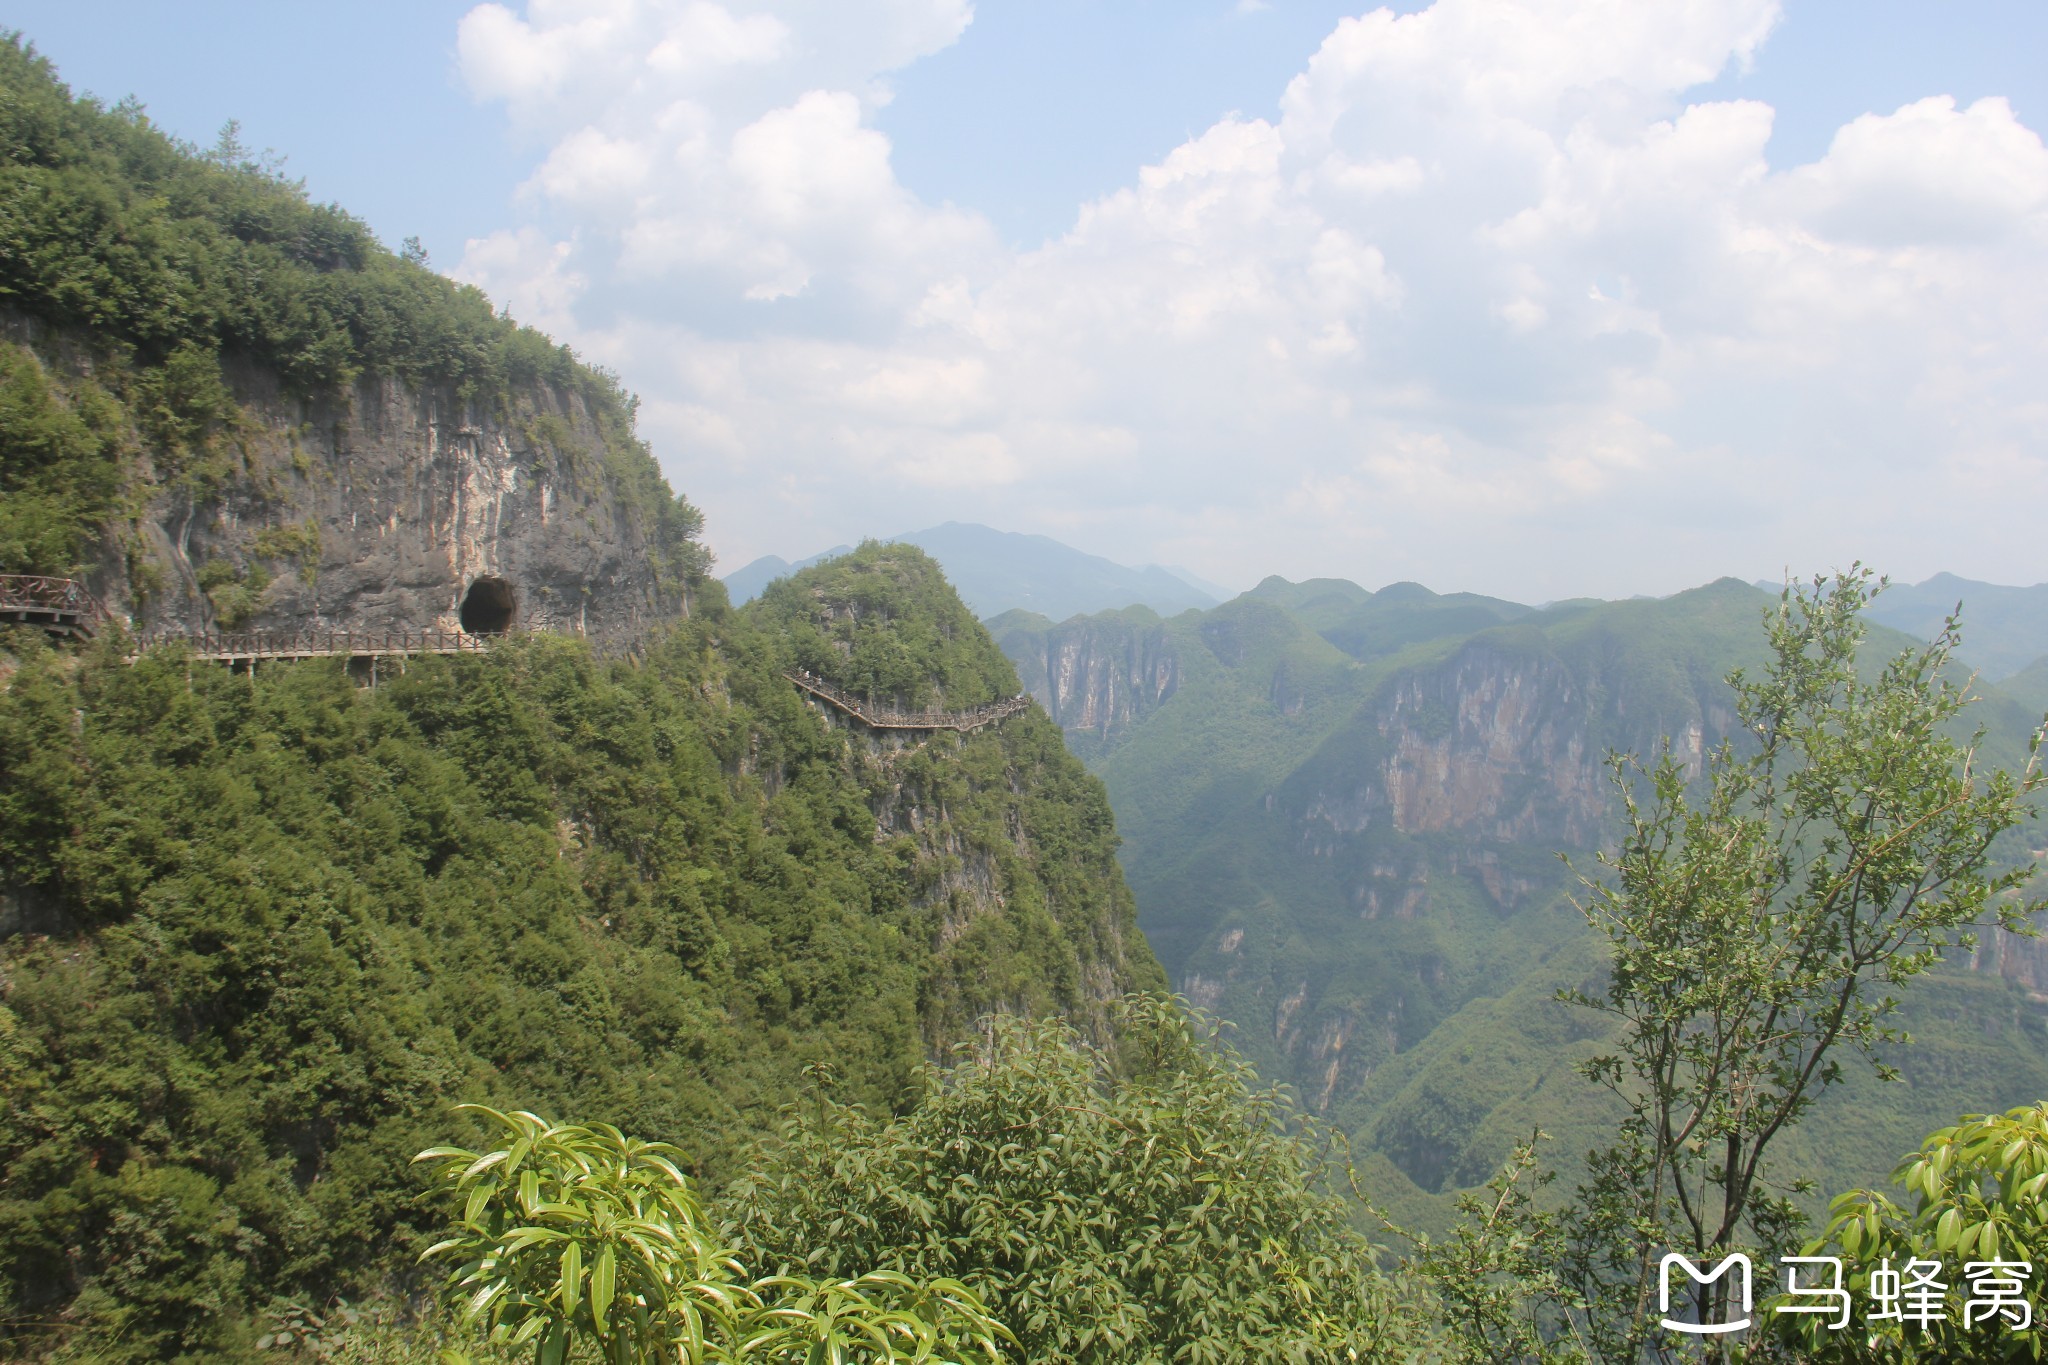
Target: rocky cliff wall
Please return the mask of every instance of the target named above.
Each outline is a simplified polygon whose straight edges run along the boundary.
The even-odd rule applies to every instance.
[[[286,393],[270,371],[226,356],[220,368],[239,410],[210,436],[211,460],[185,469],[137,437],[137,516],[109,527],[90,580],[102,600],[147,632],[544,628],[612,637],[688,609],[684,576],[663,571],[655,493],[616,448],[631,434],[605,431],[581,393],[544,384],[523,387],[492,403],[469,402],[453,390],[369,375],[338,391],[311,397]],[[60,385],[93,375],[92,353],[30,318],[0,316],[0,335],[33,350]]]
[[[1022,684],[1073,740],[1086,735],[1097,749],[1110,746],[1169,700],[1181,686],[1181,660],[1166,623],[1148,611],[1139,610],[1071,620],[1057,625],[1033,617],[1034,626],[998,621],[991,626],[999,644],[1016,667]]]

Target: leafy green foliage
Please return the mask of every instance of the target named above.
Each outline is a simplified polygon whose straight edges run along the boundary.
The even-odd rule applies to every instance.
[[[2027,933],[2032,907],[2017,894],[2035,870],[2031,861],[1997,874],[1985,871],[1992,841],[2034,813],[2025,798],[2042,780],[2030,762],[2023,776],[1977,771],[1974,748],[1947,737],[1969,694],[1941,674],[1957,635],[1954,622],[1929,645],[1904,652],[1869,681],[1855,669],[1870,576],[1861,570],[1788,591],[1766,624],[1774,658],[1760,678],[1730,675],[1745,752],[1726,742],[1708,754],[1695,798],[1684,765],[1667,751],[1649,770],[1618,756],[1612,774],[1627,816],[1618,852],[1600,857],[1614,878],[1587,884],[1586,915],[1612,945],[1606,989],[1566,997],[1620,1021],[1619,1047],[1584,1068],[1629,1108],[1617,1139],[1596,1154],[1577,1214],[1582,1288],[1591,1300],[1602,1286],[1633,1287],[1634,1311],[1598,1313],[1588,1325],[1608,1353],[1627,1357],[1644,1338],[1653,1264],[1664,1249],[1695,1255],[1785,1245],[1798,1213],[1770,1184],[1764,1159],[1774,1137],[1803,1120],[1821,1090],[1841,1079],[1839,1050],[1872,1056],[1898,1038],[1889,990],[1934,967],[1946,947],[1973,944],[1970,927],[1988,922]],[[1700,1321],[1718,1320],[1725,1281],[1700,1290]]]
[[[1059,1021],[997,1020],[952,1070],[930,1076],[922,1103],[899,1119],[879,1120],[823,1091],[791,1111],[781,1138],[733,1187],[724,1204],[750,1257],[806,1274],[838,1275],[863,1265],[963,1280],[982,1294],[1034,1362],[1399,1359],[1426,1334],[1412,1303],[1406,1310],[1323,1183],[1331,1151],[1281,1093],[1259,1086],[1247,1065],[1196,1031],[1173,999],[1145,995],[1123,1003],[1126,1070]]]
[[[671,1145],[630,1139],[613,1127],[553,1124],[530,1113],[465,1106],[497,1126],[508,1146],[486,1153],[441,1146],[419,1154],[463,1205],[458,1234],[427,1249],[423,1257],[457,1260],[447,1289],[467,1324],[486,1326],[490,1342],[516,1348],[533,1343],[536,1365],[560,1365],[577,1342],[588,1342],[609,1365],[644,1362],[833,1361],[996,1362],[1004,1332],[965,1285],[943,1279],[925,1285],[886,1271],[823,1284],[787,1274],[749,1283],[738,1257],[716,1239]]]
[[[68,396],[57,391],[31,352],[12,344],[0,344],[0,571],[67,575],[77,571],[87,544],[87,530],[103,522],[116,505],[123,483],[118,407],[96,384],[82,383]]]
[[[694,1176],[722,1178],[815,1060],[840,1067],[849,1098],[887,1110],[915,1095],[920,1059],[994,1005],[1100,1018],[1106,991],[1161,980],[1132,924],[1105,800],[1042,718],[1020,716],[970,738],[884,751],[827,724],[784,679],[784,638],[715,601],[631,660],[597,661],[581,643],[537,637],[475,657],[418,659],[369,690],[320,660],[239,675],[159,649],[127,663],[118,638],[74,656],[21,633],[0,700],[0,1222],[0,1281],[9,1333],[55,1332],[114,1361],[245,1350],[265,1302],[371,1294],[430,1240],[408,1158],[440,1136],[446,1104],[463,1100],[597,1114],[631,1132],[689,1135]],[[876,816],[915,803],[919,828],[886,833]]]
[[[1864,1316],[1843,1330],[1829,1330],[1824,1320],[1807,1314],[1776,1314],[1777,1335],[1803,1358],[1816,1361],[2035,1361],[2048,1354],[2048,1337],[2040,1330],[2044,1299],[2036,1284],[2048,1261],[2048,1102],[1995,1115],[1975,1115],[1929,1136],[1921,1150],[1899,1165],[1893,1179],[1915,1201],[1910,1213],[1881,1192],[1856,1189],[1833,1200],[1825,1234],[1803,1249],[1804,1256],[1837,1256],[1847,1267],[1842,1281],[1857,1305],[1869,1304],[1873,1271],[1884,1265],[1895,1271],[1915,1260],[1941,1263],[1947,1288],[1940,1317],[1932,1323],[1874,1320]],[[2016,1330],[2018,1311],[2002,1315],[1968,1307],[1970,1283],[1961,1273],[1969,1263],[2022,1262],[2029,1330]]]
[[[1458,1221],[1444,1238],[1434,1240],[1427,1232],[1405,1228],[1380,1215],[1390,1231],[1411,1245],[1405,1264],[1442,1299],[1452,1359],[1480,1365],[1501,1361],[1578,1361],[1586,1358],[1573,1316],[1558,1307],[1584,1309],[1560,1275],[1559,1253],[1564,1245],[1563,1215],[1536,1207],[1534,1194],[1555,1175],[1538,1167],[1538,1146],[1549,1136],[1538,1130],[1515,1147],[1507,1163],[1482,1189],[1461,1191],[1456,1198]]]

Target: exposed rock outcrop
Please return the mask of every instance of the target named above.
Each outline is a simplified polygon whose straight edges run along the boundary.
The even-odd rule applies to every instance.
[[[152,504],[141,529],[164,574],[163,590],[147,599],[150,624],[183,631],[232,624],[247,629],[342,628],[494,631],[519,626],[613,636],[685,609],[681,585],[660,583],[645,520],[607,470],[604,437],[578,395],[546,389],[524,391],[510,413],[485,413],[446,392],[418,391],[396,380],[365,379],[337,400],[299,401],[280,394],[258,374],[244,374],[245,454],[253,475],[214,503],[166,492]],[[254,570],[270,576],[243,619],[225,623],[200,580],[208,564],[224,562],[248,579]]]
[[[221,368],[240,413],[213,437],[215,470],[143,468],[149,498],[133,521],[110,528],[89,578],[99,598],[143,630],[182,633],[211,630],[417,630],[489,632],[531,626],[609,637],[687,610],[687,577],[665,564],[659,522],[670,494],[634,477],[644,453],[618,458],[631,433],[607,430],[582,393],[548,384],[522,385],[500,402],[467,401],[447,386],[416,387],[396,378],[365,376],[343,390],[310,397],[285,392],[273,372],[225,355]],[[95,372],[91,349],[23,314],[0,312],[0,338],[30,348],[62,387]]]
[[[1149,610],[1141,608],[1054,624],[1027,613],[1010,613],[991,622],[991,631],[1017,669],[1023,684],[1070,737],[1088,735],[1099,745],[1111,744],[1171,698],[1181,685],[1181,663],[1166,623]]]

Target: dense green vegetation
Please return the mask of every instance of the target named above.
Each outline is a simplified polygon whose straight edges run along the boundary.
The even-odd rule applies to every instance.
[[[406,1266],[428,1224],[407,1159],[446,1131],[446,1106],[458,1098],[584,1114],[685,1144],[698,1174],[716,1182],[813,1061],[832,1060],[848,1097],[886,1112],[915,1096],[922,1059],[990,1008],[1063,1011],[1104,1033],[1115,992],[1161,984],[1115,868],[1107,803],[1042,716],[890,749],[829,726],[781,676],[810,637],[767,609],[732,614],[712,604],[628,661],[597,662],[583,645],[541,637],[480,657],[420,660],[373,690],[320,661],[236,675],[161,649],[130,665],[114,638],[81,658],[19,636],[0,704],[0,974],[0,1286],[14,1334],[54,1333],[116,1359],[245,1346],[270,1300],[369,1290]],[[1015,687],[984,633],[947,639],[962,611],[928,560],[901,549],[793,581],[871,614],[886,600],[909,647],[899,661],[953,681],[977,650],[998,689]]]
[[[2027,1283],[2048,1260],[2048,1102],[1972,1117],[1935,1132],[1894,1170],[1893,1181],[1911,1201],[1910,1209],[1875,1190],[1853,1190],[1832,1200],[1826,1232],[1801,1250],[1806,1257],[1830,1256],[1844,1263],[1839,1286],[1850,1294],[1846,1303],[1808,1294],[1797,1313],[1777,1317],[1778,1336],[1801,1359],[1831,1362],[2039,1361],[2048,1349],[2038,1318],[2041,1295]],[[1908,1322],[1872,1318],[1870,1308],[1874,1279],[1885,1268],[1896,1277],[1891,1288],[1897,1302],[1909,1276],[1939,1284]],[[1815,1312],[1815,1304],[1848,1307],[1851,1313]]]
[[[226,135],[208,154],[165,136],[138,106],[73,99],[47,62],[16,34],[0,42],[0,315],[29,346],[0,343],[0,572],[72,573],[118,516],[134,517],[159,491],[175,487],[207,500],[246,475],[236,376],[254,369],[300,398],[340,394],[365,374],[396,378],[499,413],[516,414],[540,388],[575,395],[594,420],[603,448],[598,465],[645,528],[664,577],[681,584],[708,571],[698,511],[670,491],[633,427],[634,402],[613,376],[581,364],[567,348],[496,313],[486,296],[383,247],[364,224],[335,206],[311,204],[300,186]]]
[[[1130,1361],[1399,1360],[1434,1333],[1425,1293],[1398,1293],[1327,1188],[1328,1146],[1319,1147],[1291,1101],[1190,1021],[1175,1001],[1157,997],[1127,1000],[1122,1013],[1130,1063],[1124,1073],[1061,1022],[1002,1021],[950,1071],[933,1075],[920,1106],[886,1121],[824,1093],[794,1109],[781,1137],[734,1187],[727,1204],[752,1260],[831,1277],[879,1264],[920,1277],[954,1277],[974,1287],[1019,1340],[1019,1359],[1051,1365]]]
[[[508,1351],[530,1346],[536,1365],[553,1365],[593,1354],[608,1365],[711,1365],[950,1361],[962,1365],[996,1365],[1008,1336],[970,1289],[954,1279],[917,1280],[890,1270],[822,1280],[786,1273],[756,1278],[724,1242],[680,1164],[680,1148],[627,1136],[611,1125],[557,1124],[530,1113],[461,1106],[486,1121],[504,1146],[485,1151],[439,1146],[418,1155],[460,1204],[455,1235],[434,1244],[425,1257],[455,1264],[445,1287],[465,1326]]]
[[[92,536],[114,510],[125,479],[121,455],[121,416],[116,402],[97,385],[81,384],[66,402],[31,355],[19,347],[0,345],[0,567],[68,572],[81,562]]]
[[[1283,1079],[1352,1138],[1373,1197],[1410,1226],[1445,1229],[1457,1190],[1479,1187],[1535,1127],[1552,1134],[1544,1160],[1569,1168],[1610,1134],[1623,1109],[1589,1092],[1576,1067],[1614,1041],[1603,1020],[1556,1003],[1557,991],[1597,987],[1606,965],[1569,898],[1574,885],[1557,852],[1589,853],[1613,817],[1598,759],[1609,746],[1654,755],[1663,735],[1708,745],[1735,720],[1724,674],[1765,658],[1760,618],[1773,596],[1730,580],[1660,601],[1559,604],[1538,612],[1400,586],[1375,594],[1337,580],[1271,581],[1225,607],[1160,623],[1118,612],[1057,625],[1015,615],[993,623],[1015,659],[1043,659],[1051,642],[1075,642],[1105,659],[1141,636],[1148,660],[1173,650],[1179,690],[1107,735],[1087,731],[1075,743],[1109,788],[1147,935],[1181,990],[1242,1027],[1236,1042],[1265,1075]],[[1956,1112],[2011,1105],[2048,1092],[2048,1014],[2028,993],[2030,967],[1963,972],[1959,962],[1914,985],[1899,1021],[1915,1042],[1892,1057],[1908,1083],[1883,1087],[1866,1065],[1851,1063],[1845,1093],[1820,1100],[1808,1124],[1781,1139],[1785,1166],[1834,1186],[1880,1180],[1902,1149]],[[1994,690],[1963,719],[1990,727],[1981,762],[2016,770],[2041,711]],[[1388,772],[1449,773],[1437,790],[1467,793],[1396,828],[1384,786]],[[1994,862],[2010,866],[2040,842],[2011,832],[1994,846]],[[1875,627],[1867,654],[1881,660],[1911,642]],[[1987,948],[2029,961],[2024,943],[1987,941]],[[1469,612],[1515,617],[1474,633]],[[1334,641],[1353,625],[1371,630],[1341,651]],[[1585,812],[1567,831],[1562,812]]]
[[[366,370],[456,385],[483,396],[501,396],[510,386],[543,382],[606,393],[602,381],[546,336],[499,318],[481,291],[453,283],[383,248],[365,225],[336,206],[310,204],[301,188],[227,137],[206,156],[162,134],[139,106],[72,99],[47,62],[17,35],[0,47],[0,299],[8,307],[126,348],[161,373],[170,412],[178,391],[202,387],[217,352],[240,352],[303,391],[345,384]]]

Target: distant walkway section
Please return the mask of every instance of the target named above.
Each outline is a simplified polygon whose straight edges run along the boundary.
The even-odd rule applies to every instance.
[[[866,701],[852,697],[823,679],[804,671],[783,675],[801,689],[872,728],[887,730],[941,730],[972,731],[1027,710],[1032,700],[1026,693],[968,710],[909,712],[881,709]]]
[[[0,573],[0,623],[30,626],[60,638],[90,639],[110,616],[102,604],[77,579]]]

